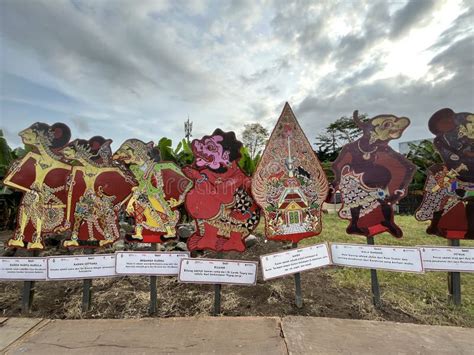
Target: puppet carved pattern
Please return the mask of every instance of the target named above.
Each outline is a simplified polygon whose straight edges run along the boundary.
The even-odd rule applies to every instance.
[[[196,221],[196,231],[188,240],[188,250],[241,251],[245,250],[244,240],[257,225],[260,217],[259,209],[251,197],[250,190],[250,178],[241,171],[238,165],[242,143],[237,141],[234,132],[224,132],[217,128],[211,136],[205,136],[200,140],[194,140],[191,145],[195,158],[194,165],[183,168],[184,174],[194,181],[194,186],[188,193],[185,200],[185,206],[188,212]]]
[[[346,230],[348,234],[357,234],[369,237],[386,231],[398,238],[403,236],[402,230],[394,223],[393,205],[406,195],[408,186],[417,167],[402,155],[394,151],[388,144],[390,140],[399,138],[410,123],[409,118],[390,115],[379,115],[365,122],[359,119],[357,111],[354,111],[354,120],[363,132],[363,136],[354,142],[345,145],[332,167],[335,175],[334,188],[341,190],[343,205],[339,212],[340,217],[351,221]]]
[[[184,176],[179,167],[170,162],[160,162],[159,152],[153,148],[153,142],[145,143],[137,139],[129,139],[123,143],[114,155],[114,159],[128,165],[139,186],[133,187],[133,193],[125,211],[135,219],[135,230],[131,238],[136,241],[151,242],[162,242],[167,239],[175,236],[175,229],[180,217],[177,207],[183,203],[186,194],[192,186],[192,182]]]
[[[328,182],[324,172],[311,146],[298,123],[288,103],[286,103],[256,170],[252,182],[252,192],[256,201],[263,210],[266,222],[266,234],[268,239],[298,241],[304,238],[319,234],[322,230],[321,215],[321,208],[328,192]]]
[[[22,248],[26,247],[30,249],[44,249],[43,235],[62,231],[68,228],[69,224],[65,217],[68,183],[71,167],[64,162],[59,150],[68,143],[70,136],[70,129],[62,123],[56,123],[51,126],[44,123],[36,123],[19,133],[24,144],[33,149],[23,158],[14,162],[4,180],[4,184],[24,192],[18,213],[17,226],[14,235],[8,242],[8,246]]]
[[[72,142],[62,150],[64,157],[75,164],[72,170],[71,187],[68,192],[68,201],[67,218],[71,221],[72,231],[70,239],[64,241],[64,247],[90,247],[103,246],[112,243],[119,238],[118,213],[121,206],[129,197],[134,183],[128,174],[113,164],[110,146],[111,140],[106,140],[102,137],[96,136],[87,141],[79,139]]]
[[[437,164],[431,167],[425,184],[423,201],[415,215],[418,220],[422,221],[431,220],[431,224],[427,230],[428,234],[436,235],[450,239],[474,239],[474,113],[455,113],[449,107],[436,112],[429,120],[429,129],[435,135],[434,144],[440,154],[444,164]]]

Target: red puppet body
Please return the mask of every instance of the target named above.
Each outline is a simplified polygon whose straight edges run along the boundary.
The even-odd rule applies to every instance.
[[[196,221],[196,232],[188,239],[188,249],[193,250],[199,250],[208,249],[218,251],[245,251],[245,239],[258,223],[259,219],[259,210],[251,197],[250,190],[250,178],[241,171],[237,164],[240,154],[241,143],[236,140],[233,132],[226,133],[218,129],[210,136],[206,136],[201,140],[194,140],[191,145],[196,159],[193,167],[183,167],[183,173],[194,182],[194,187],[186,194],[185,205],[188,212]]]

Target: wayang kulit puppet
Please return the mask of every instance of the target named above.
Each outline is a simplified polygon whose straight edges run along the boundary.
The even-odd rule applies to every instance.
[[[474,114],[465,112],[457,113],[447,107],[436,112],[429,120],[429,129],[435,135],[434,144],[440,154],[444,164],[436,164],[431,167],[425,184],[423,201],[415,215],[418,220],[422,221],[431,220],[431,224],[427,229],[428,234],[436,235],[450,239],[474,239]]]
[[[341,190],[343,205],[339,212],[339,216],[344,219],[351,220],[346,230],[348,234],[356,234],[370,237],[383,232],[388,232],[398,238],[402,237],[402,231],[394,222],[393,206],[407,194],[407,188],[416,170],[416,166],[399,153],[393,150],[388,144],[390,140],[400,138],[404,130],[409,126],[410,122],[408,118],[385,114],[377,116],[365,122],[360,119],[356,110],[354,111],[354,120],[363,133],[362,137],[344,146],[338,157],[331,167],[335,175],[334,188]]]
[[[301,239],[317,235],[322,231],[321,213],[322,205],[328,193],[328,182],[322,166],[297,121],[288,103],[286,103],[273,131],[252,179],[252,192],[255,200],[263,210],[266,223],[266,235],[268,239],[279,240],[288,240],[296,243]]]
[[[189,250],[238,251],[245,251],[245,239],[258,224],[260,215],[259,209],[251,197],[250,188],[250,178],[243,173],[238,165],[242,143],[236,139],[234,132],[224,132],[217,128],[212,134],[199,140],[193,140],[191,145],[195,160],[192,166],[184,167],[182,172],[194,182],[194,186],[188,193],[185,199],[185,206],[187,211],[196,222],[196,232],[189,238],[187,243]]]
[[[153,142],[145,143],[137,139],[129,139],[123,143],[113,156],[114,159],[127,165],[138,184],[133,190],[133,194],[127,205],[126,212],[135,219],[135,230],[130,240],[152,243],[159,243],[175,236],[175,229],[180,217],[177,207],[183,203],[186,194],[192,186],[192,182],[184,176],[180,169],[176,164],[169,162],[161,162],[158,150],[154,148]]]
[[[103,246],[113,243],[120,237],[118,221],[118,212],[123,203],[130,197],[132,188],[135,184],[129,175],[113,163],[110,145],[111,141],[99,136],[95,136],[89,140],[78,139],[68,144],[62,151],[64,157],[74,165],[71,174],[71,187],[68,192],[67,217],[72,225],[70,238],[64,241],[64,247],[92,247]]]
[[[50,125],[43,123],[36,123],[19,133],[24,144],[32,150],[21,159],[13,163],[4,180],[4,184],[24,192],[18,213],[16,229],[13,236],[7,243],[10,247],[34,249],[44,249],[43,236],[48,234],[61,232],[69,228],[69,222],[66,217],[68,183],[72,167],[64,161],[60,151],[69,141],[71,135],[70,130],[67,126],[61,123]]]

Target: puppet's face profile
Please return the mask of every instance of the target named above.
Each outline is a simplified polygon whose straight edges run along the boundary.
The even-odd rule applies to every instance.
[[[23,143],[29,145],[38,145],[40,142],[39,136],[40,132],[36,131],[31,127],[30,127],[21,131],[19,134],[22,139]]]
[[[224,138],[219,135],[214,135],[209,137],[205,137],[200,140],[194,140],[192,144],[192,148],[196,158],[196,165],[199,167],[207,167],[211,169],[217,169],[222,166],[226,166],[230,164],[230,152],[224,149],[220,142],[222,142]]]
[[[471,114],[466,117],[466,122],[465,124],[461,124],[459,130],[459,137],[460,139],[465,138],[471,140],[473,145],[474,143],[474,115]]]
[[[77,152],[76,145],[72,144],[71,144],[62,149],[62,154],[66,159],[71,160],[75,159],[77,156]]]
[[[149,159],[148,150],[153,148],[152,143],[147,144],[139,140],[135,139],[129,139],[123,143],[117,151],[113,154],[113,159],[124,162],[125,164],[142,165]]]
[[[383,116],[374,118],[371,122],[370,143],[374,143],[378,140],[379,141],[387,141],[400,138],[403,132],[408,126],[410,123],[409,119],[405,117],[398,118],[394,116]]]
[[[435,140],[435,145],[440,153],[443,160],[450,168],[457,166],[462,162],[467,163],[468,166],[472,166],[474,159],[474,115],[471,113],[456,113],[448,108],[440,110],[433,114],[429,121],[429,130],[438,137]]]

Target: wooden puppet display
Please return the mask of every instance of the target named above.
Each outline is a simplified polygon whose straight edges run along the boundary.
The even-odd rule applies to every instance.
[[[362,137],[355,141],[344,146],[332,167],[335,175],[334,188],[341,191],[343,203],[338,216],[351,221],[346,230],[348,234],[356,234],[370,237],[383,232],[388,232],[399,239],[404,234],[394,221],[393,207],[407,192],[407,188],[416,170],[416,166],[388,145],[390,140],[400,138],[404,130],[409,126],[410,122],[408,118],[385,114],[377,116],[365,122],[359,119],[357,111],[354,111],[354,119],[356,123],[363,132]]]
[[[111,140],[107,140],[102,137],[96,136],[88,140],[77,139],[62,149],[63,156],[74,164],[72,171],[71,186],[68,193],[67,216],[72,226],[71,238],[64,241],[64,247],[91,247],[104,246],[112,243],[119,238],[118,212],[121,206],[130,197],[132,188],[135,184],[129,175],[118,167],[113,165],[112,154],[110,146]]]
[[[423,201],[415,215],[418,220],[422,221],[431,220],[431,224],[427,229],[428,234],[436,235],[450,239],[474,239],[474,114],[465,112],[457,113],[447,107],[436,112],[429,120],[429,129],[435,135],[434,144],[440,154],[444,164],[436,164],[431,167],[425,184]]]
[[[180,169],[176,164],[169,162],[161,162],[158,150],[153,148],[153,142],[145,143],[137,139],[129,139],[123,143],[113,156],[114,160],[120,161],[128,166],[138,184],[133,190],[133,194],[127,205],[126,212],[135,219],[135,230],[130,240],[151,243],[158,243],[174,237],[176,233],[175,229],[180,217],[177,207],[183,203],[186,194],[192,186],[192,182],[184,176]]]
[[[69,228],[69,223],[66,217],[68,182],[72,167],[64,161],[60,151],[69,141],[71,133],[69,128],[60,122],[50,125],[43,123],[36,123],[19,133],[24,144],[32,150],[21,159],[14,162],[10,168],[4,180],[5,185],[24,192],[18,213],[16,229],[12,238],[6,244],[11,247],[34,249],[44,249],[43,239],[44,235],[63,231]]]
[[[295,243],[304,238],[317,235],[322,231],[321,213],[322,205],[328,193],[328,181],[320,163],[288,103],[286,103],[273,131],[252,179],[252,192],[256,202],[263,210],[266,223],[266,235],[268,239],[279,240],[288,240]]]
[[[185,198],[185,206],[189,214],[196,222],[196,232],[189,238],[187,243],[189,250],[237,251],[241,252],[245,250],[245,239],[258,224],[260,215],[259,209],[253,200],[250,191],[251,185],[250,178],[243,173],[238,165],[242,143],[237,140],[234,132],[224,132],[217,128],[210,136],[205,136],[199,140],[193,140],[191,145],[195,160],[193,165],[183,168],[183,173],[193,181],[194,185]]]

